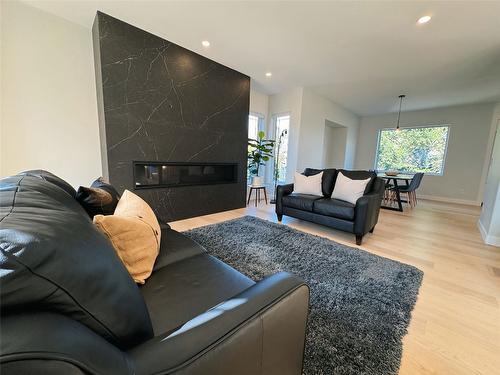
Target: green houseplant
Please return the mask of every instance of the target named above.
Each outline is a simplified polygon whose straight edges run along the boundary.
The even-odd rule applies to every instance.
[[[272,155],[275,142],[276,141],[272,140],[265,139],[265,133],[259,130],[257,139],[248,138],[248,170],[249,174],[252,178],[252,185],[261,185],[262,183],[261,177],[259,175],[259,171],[261,166],[265,166],[266,162],[270,160],[274,156]]]

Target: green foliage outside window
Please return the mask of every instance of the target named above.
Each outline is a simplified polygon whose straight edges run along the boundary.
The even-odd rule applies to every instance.
[[[449,128],[445,126],[429,127],[407,128],[396,131],[393,129],[386,129],[380,130],[377,152],[377,158],[376,169],[381,171],[394,170],[405,172],[421,172],[433,174],[442,174],[443,172],[448,133]]]

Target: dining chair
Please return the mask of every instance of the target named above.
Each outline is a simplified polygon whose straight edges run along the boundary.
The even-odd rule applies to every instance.
[[[423,178],[424,174],[425,173],[415,173],[409,185],[407,186],[402,186],[399,188],[400,192],[400,194],[404,193],[407,194],[407,201],[409,205],[413,208],[417,205],[417,198],[416,191],[419,187]]]
[[[386,181],[384,194],[383,199],[383,205],[393,206],[392,205],[394,202],[395,204],[396,198],[395,194],[393,190],[394,185],[393,185],[388,181]]]

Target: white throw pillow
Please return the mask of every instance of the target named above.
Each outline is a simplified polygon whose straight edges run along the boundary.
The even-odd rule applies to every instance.
[[[315,175],[310,176],[306,176],[299,173],[295,172],[294,181],[294,193],[308,194],[313,195],[319,196],[323,196],[322,189],[322,181],[323,171]]]
[[[332,198],[341,200],[349,202],[355,204],[358,199],[364,195],[364,192],[367,185],[370,182],[371,178],[363,180],[354,180],[347,177],[340,172],[339,171],[336,181],[333,193],[332,194]]]

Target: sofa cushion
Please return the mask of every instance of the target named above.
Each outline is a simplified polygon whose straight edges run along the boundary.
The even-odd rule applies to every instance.
[[[109,193],[112,197],[112,201],[105,206],[100,214],[113,214],[120,199],[120,195],[113,185],[106,182],[103,177],[100,177],[94,181],[91,185],[92,188],[96,188],[101,189]]]
[[[323,173],[321,172],[318,174],[310,176],[306,176],[295,171],[294,176],[294,192],[297,194],[303,194],[319,196],[323,196],[322,191],[322,177]]]
[[[160,269],[173,263],[178,262],[187,258],[205,253],[205,249],[188,237],[179,232],[173,230],[168,227],[163,227],[162,230],[160,252],[156,260],[153,270],[155,272]]]
[[[155,261],[159,253],[161,237],[161,229],[155,214],[149,205],[141,198],[128,190],[125,190],[117,206],[113,215],[98,215],[94,216],[93,221],[101,232],[109,238],[119,257],[124,264],[136,283],[144,284],[146,279],[151,275]]]
[[[306,168],[303,173],[306,176],[311,176],[323,172],[322,183],[322,188],[323,196],[329,198],[333,191],[335,181],[338,171],[335,169],[323,169]]]
[[[372,190],[374,181],[377,176],[375,172],[371,171],[361,170],[349,170],[341,169],[337,172],[342,172],[344,176],[345,176],[353,180],[365,180],[369,178],[370,178],[370,182],[366,185],[364,192],[364,194],[368,194]],[[335,181],[337,177],[336,175],[335,179]]]
[[[174,262],[155,270],[146,284],[142,285],[140,289],[148,307],[153,326],[155,336],[171,331],[214,306],[236,295],[254,284],[252,280],[232,268],[221,261],[205,253],[198,253],[200,247],[193,241],[188,239],[192,244],[194,251],[198,255],[183,257],[179,257],[180,261]],[[164,247],[162,242],[159,259],[165,259],[162,253],[170,251],[168,247]],[[190,253],[189,246],[185,246],[183,250]]]
[[[113,209],[108,209],[111,205],[113,201],[112,195],[106,190],[97,188],[87,187],[80,186],[76,194],[76,199],[82,206],[87,212],[92,219],[96,215],[111,215],[113,211],[116,206],[116,203],[112,205]]]
[[[332,194],[332,198],[341,200],[346,201],[353,204],[356,204],[357,200],[362,197],[365,193],[367,184],[371,182],[371,177],[363,180],[351,179],[345,176],[343,172],[338,172],[337,178],[334,189]]]
[[[313,212],[327,216],[335,217],[341,219],[350,220],[354,220],[355,205],[351,203],[342,200],[325,198],[324,199],[320,199],[314,202]]]
[[[125,217],[138,217],[152,228],[157,241],[157,251],[159,251],[161,239],[161,229],[156,216],[149,204],[142,199],[142,198],[128,190],[125,190],[115,210],[114,215]]]
[[[116,208],[120,198],[119,194],[113,186],[105,182],[103,178],[100,177],[92,183],[91,187],[86,187],[80,186],[76,194],[76,199],[85,209],[92,219],[95,215],[112,215]]]
[[[293,193],[289,195],[283,196],[282,203],[284,207],[289,207],[301,210],[310,211],[312,212],[313,208],[313,201],[323,198],[320,196],[305,194]]]
[[[63,189],[44,179],[27,175],[20,175],[0,180],[1,227],[0,232],[0,280],[1,284],[0,295],[2,312],[48,310],[65,315],[85,325],[120,348],[129,348],[152,337],[152,328],[147,309],[140,292],[115,252],[109,240],[97,230],[80,204]]]
[[[117,254],[136,283],[140,284],[144,284],[146,279],[151,275],[153,268],[159,249],[157,238],[150,225],[137,217],[125,217],[117,215],[96,215],[93,219],[94,223],[100,231],[110,239]]]

